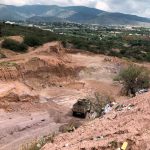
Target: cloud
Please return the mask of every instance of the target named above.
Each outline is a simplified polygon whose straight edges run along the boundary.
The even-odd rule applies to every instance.
[[[107,11],[110,11],[111,10],[109,6],[106,2],[101,1],[96,3],[96,8],[99,9]]]
[[[28,5],[37,4],[42,4],[47,5],[45,4],[50,5],[60,5],[64,6],[77,5],[90,6],[91,4],[95,4],[96,0],[0,0],[1,5],[2,4],[15,5],[21,5],[30,4]]]
[[[101,3],[103,4],[99,7],[97,8],[102,8],[103,5],[104,10],[110,11],[113,12],[119,12],[133,14],[141,16],[150,17],[150,0],[97,0],[97,3]]]
[[[119,12],[133,14],[141,16],[150,17],[150,0],[0,0],[1,5],[2,4],[17,5],[21,5],[30,4],[28,5],[36,4],[53,5],[68,6],[72,5],[72,6],[76,5],[80,5],[84,6],[93,7],[107,11],[114,12]]]

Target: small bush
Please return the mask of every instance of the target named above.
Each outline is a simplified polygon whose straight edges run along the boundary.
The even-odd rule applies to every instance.
[[[29,46],[33,47],[37,46],[42,45],[42,42],[41,41],[38,37],[34,36],[25,36],[24,39],[24,43],[28,45]]]
[[[94,106],[94,109],[96,113],[97,111],[98,117],[102,115],[104,107],[108,104],[110,104],[113,100],[114,102],[114,98],[107,95],[100,94],[96,92],[94,94],[94,104],[93,102]]]
[[[139,89],[148,88],[149,88],[150,84],[150,81],[149,72],[146,68],[137,66],[133,64],[130,65],[126,68],[120,71],[120,72],[117,78],[119,82],[120,81],[121,81],[124,87],[123,87],[125,95],[130,95],[131,93],[134,97],[136,94],[136,93]]]
[[[53,134],[51,134],[47,136],[45,136],[38,140],[33,141],[30,143],[28,143],[24,145],[23,144],[19,150],[40,150],[45,144],[50,142],[53,143],[55,135],[55,133]]]
[[[20,43],[14,40],[10,39],[5,39],[2,43],[2,48],[10,49],[11,50],[17,52],[25,52],[27,49],[27,45],[23,43]]]
[[[70,120],[69,123],[65,124],[61,126],[60,125],[59,131],[63,133],[69,132],[73,132],[75,129],[79,128],[82,124],[82,123],[76,120]]]

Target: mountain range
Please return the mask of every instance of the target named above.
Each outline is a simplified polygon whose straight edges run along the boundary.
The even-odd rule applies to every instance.
[[[20,6],[6,5],[0,4],[0,20],[9,21],[20,21],[41,22],[70,22],[81,23],[90,24],[111,25],[135,25],[150,24],[150,19],[148,18],[141,17],[134,15],[120,13],[116,13],[108,12],[101,10],[98,9],[81,6],[76,6],[62,7],[54,5],[28,5]]]

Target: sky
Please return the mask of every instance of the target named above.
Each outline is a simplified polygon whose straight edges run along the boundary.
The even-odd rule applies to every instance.
[[[79,5],[91,7],[96,8],[107,11],[112,12],[120,12],[124,13],[137,15],[146,17],[150,18],[150,0],[0,0],[1,5],[2,4],[19,5],[24,5],[29,4],[27,5],[38,4],[51,5],[68,6],[74,6]]]

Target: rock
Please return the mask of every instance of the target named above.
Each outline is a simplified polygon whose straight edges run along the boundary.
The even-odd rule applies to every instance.
[[[64,146],[64,147],[68,147],[69,145],[67,142]]]

